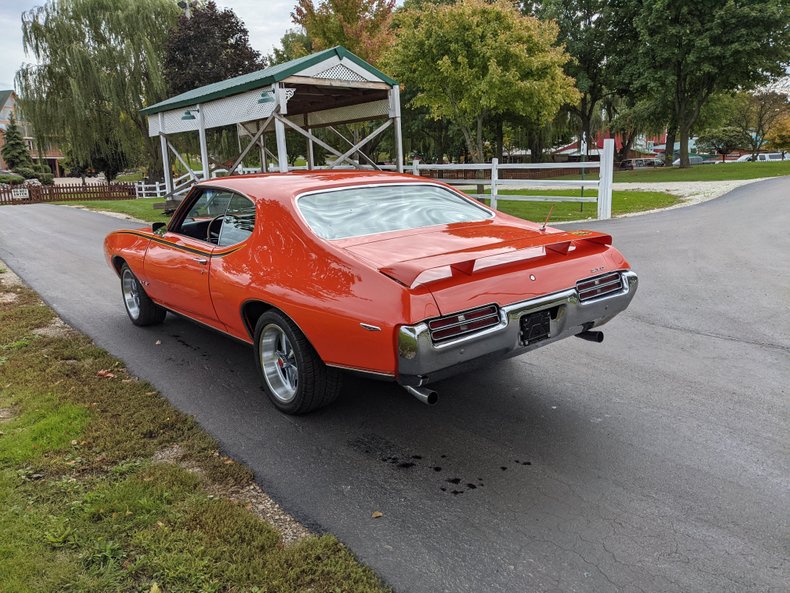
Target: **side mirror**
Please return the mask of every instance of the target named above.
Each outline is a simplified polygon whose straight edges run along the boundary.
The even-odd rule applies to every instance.
[[[152,231],[155,233],[159,232],[166,228],[166,223],[164,222],[156,222],[152,223]]]

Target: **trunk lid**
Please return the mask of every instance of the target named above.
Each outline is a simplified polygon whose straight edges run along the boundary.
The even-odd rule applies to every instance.
[[[410,288],[423,284],[431,291],[442,314],[452,313],[491,303],[504,305],[573,287],[578,279],[591,276],[596,268],[613,269],[605,260],[604,253],[610,250],[611,236],[591,231],[565,231],[549,228],[543,230],[512,224],[489,221],[482,223],[451,225],[437,229],[399,233],[394,236],[375,236],[345,240],[341,246],[378,269],[381,273]]]

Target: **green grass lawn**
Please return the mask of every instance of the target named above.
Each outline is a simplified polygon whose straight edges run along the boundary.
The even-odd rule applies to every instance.
[[[714,165],[696,165],[687,169],[681,169],[677,167],[661,167],[653,169],[648,168],[632,171],[616,171],[614,175],[614,182],[664,182],[741,180],[790,175],[790,159],[784,161],[772,162],[760,162],[722,163]]]
[[[131,183],[143,180],[143,175],[141,171],[137,171],[132,173],[124,175],[125,174],[118,175],[115,179],[115,181],[122,182],[126,182]]]
[[[30,289],[7,282],[8,272],[0,267],[0,590],[17,593],[65,591],[76,593],[154,592],[171,593],[280,593],[315,592],[382,593],[386,590],[373,572],[358,563],[347,549],[331,535],[308,535],[287,544],[273,525],[252,512],[253,505],[229,499],[233,493],[246,493],[253,480],[249,469],[220,453],[218,444],[191,418],[176,410],[149,384],[130,375],[122,364],[78,332],[53,326],[54,314]]]
[[[167,221],[170,218],[160,210],[155,210],[152,204],[164,202],[163,198],[141,198],[128,200],[69,201],[53,202],[57,204],[70,205],[78,205],[93,210],[108,211],[122,213],[149,222]]]
[[[500,198],[498,202],[498,209],[509,214],[536,221],[544,220],[553,205],[551,221],[565,221],[597,217],[597,207],[595,203],[587,203],[583,204],[554,202],[515,202]],[[148,222],[167,221],[169,217],[158,210],[154,210],[152,205],[163,200],[156,198],[145,199],[66,202],[55,202],[60,204],[79,205],[94,210],[100,210],[123,213]],[[678,197],[662,192],[624,191],[613,191],[613,215],[629,213],[666,207],[677,203]],[[508,190],[500,192],[500,196],[510,195],[579,195],[572,190]],[[584,195],[589,197],[597,195],[595,190],[587,189]]]
[[[499,192],[498,209],[506,213],[533,221],[543,222],[551,209],[550,220],[554,222],[577,220],[597,217],[597,203],[533,202],[507,201],[505,195],[544,195],[548,196],[559,195],[579,195],[578,190],[507,190]],[[674,195],[662,192],[632,191],[613,191],[612,206],[612,212],[613,216],[671,206],[678,202],[678,198]],[[597,190],[585,189],[585,197],[597,196]]]

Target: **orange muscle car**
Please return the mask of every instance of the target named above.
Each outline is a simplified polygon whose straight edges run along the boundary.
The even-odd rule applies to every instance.
[[[287,413],[304,413],[331,402],[338,394],[343,370],[396,381],[424,403],[434,403],[438,395],[426,385],[479,364],[513,356],[573,335],[600,342],[604,334],[593,330],[627,308],[637,289],[637,277],[608,235],[591,231],[564,231],[522,220],[490,209],[444,183],[402,174],[356,171],[317,171],[232,177],[198,183],[184,199],[166,226],[112,232],[104,241],[107,260],[120,277],[124,306],[134,325],[161,324],[169,310],[253,345],[264,389],[276,407]]]

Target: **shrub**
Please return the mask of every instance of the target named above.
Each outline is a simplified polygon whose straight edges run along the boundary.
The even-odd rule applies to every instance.
[[[24,180],[22,176],[14,174],[0,174],[0,184],[4,184],[15,185],[21,184]]]
[[[36,178],[37,174],[35,170],[29,167],[18,167],[13,169],[13,172],[21,176],[25,179],[29,179]]]
[[[43,185],[53,185],[54,181],[54,177],[52,173],[47,172],[45,173],[41,173],[36,176]]]

